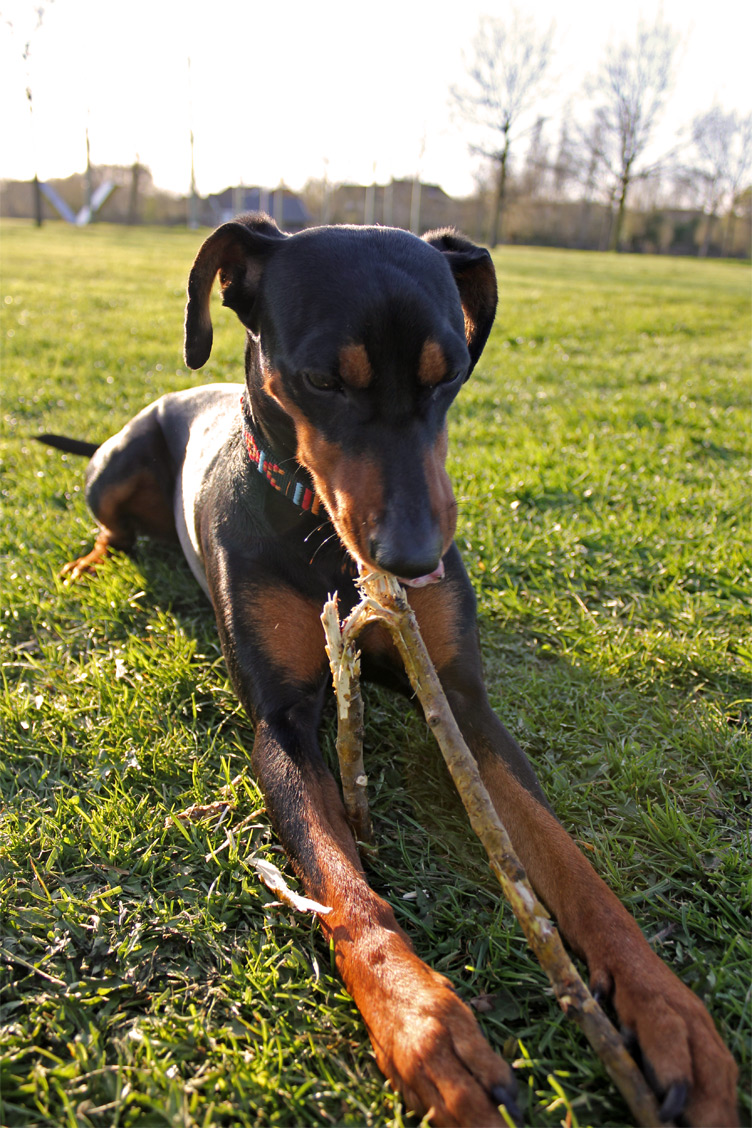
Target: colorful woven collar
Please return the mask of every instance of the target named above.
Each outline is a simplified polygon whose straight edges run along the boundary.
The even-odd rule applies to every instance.
[[[312,487],[309,475],[297,461],[291,458],[280,460],[269,448],[263,449],[260,445],[255,434],[253,418],[248,400],[247,391],[241,395],[241,406],[243,425],[243,437],[250,461],[265,478],[272,487],[305,511],[316,514],[320,511],[321,502]]]

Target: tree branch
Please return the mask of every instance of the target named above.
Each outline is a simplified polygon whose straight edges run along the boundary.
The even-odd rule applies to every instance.
[[[656,1126],[661,1124],[656,1100],[617,1032],[593,998],[565,950],[553,922],[535,894],[483,783],[476,763],[459,730],[421,636],[414,615],[397,580],[383,573],[372,573],[359,581],[364,598],[340,626],[335,595],[325,606],[322,620],[327,637],[327,648],[337,691],[340,722],[348,732],[344,743],[349,749],[352,733],[362,728],[362,712],[348,719],[359,662],[355,650],[355,638],[368,623],[378,620],[387,626],[401,655],[411,684],[422,705],[428,725],[434,733],[474,829],[486,849],[490,863],[534,953],[547,974],[562,1010],[578,1024],[626,1101],[639,1125]],[[364,787],[354,796],[352,784],[352,763],[349,750],[341,767],[347,812],[357,825],[363,822],[363,805],[368,816]]]

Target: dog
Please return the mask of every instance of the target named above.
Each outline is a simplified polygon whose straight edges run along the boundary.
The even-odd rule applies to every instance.
[[[192,370],[204,366],[213,346],[210,295],[218,275],[224,301],[246,328],[245,384],[213,384],[162,396],[101,446],[49,435],[39,438],[60,448],[90,455],[86,497],[100,528],[93,550],[66,567],[69,579],[94,570],[110,550],[129,551],[140,533],[176,540],[214,608],[224,656],[238,697],[256,725],[251,762],[277,833],[309,897],[331,908],[319,921],[334,950],[340,973],[364,1019],[380,1068],[410,1108],[446,1125],[502,1125],[501,1105],[519,1122],[513,1071],[487,1044],[472,1013],[444,978],[419,959],[389,906],[368,884],[337,785],[322,757],[316,732],[330,683],[320,613],[328,594],[337,590],[343,614],[356,604],[358,570],[384,570],[403,582],[451,708],[528,875],[572,950],[586,962],[594,996],[611,1002],[623,1027],[632,1032],[661,1102],[661,1117],[702,1125],[735,1125],[736,1068],[702,1003],[654,953],[631,916],[601,880],[554,816],[526,757],[490,708],[481,671],[473,591],[454,541],[456,505],[446,468],[448,409],[478,361],[494,322],[498,285],[489,253],[450,229],[416,235],[379,227],[319,227],[287,236],[264,214],[248,214],[221,226],[202,244],[189,275],[184,354]],[[395,648],[382,625],[373,624],[361,637],[364,674],[391,685],[407,685]]]

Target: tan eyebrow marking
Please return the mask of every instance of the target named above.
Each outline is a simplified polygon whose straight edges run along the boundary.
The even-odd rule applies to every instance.
[[[435,341],[430,339],[425,342],[421,351],[418,370],[418,380],[421,385],[428,386],[434,386],[442,381],[447,376],[447,365],[446,358],[440,345]]]
[[[371,365],[364,344],[351,343],[342,347],[339,354],[339,360],[340,374],[343,381],[352,387],[360,389],[366,388],[370,384],[373,375]]]

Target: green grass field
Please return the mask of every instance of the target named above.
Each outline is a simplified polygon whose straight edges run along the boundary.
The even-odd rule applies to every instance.
[[[214,380],[242,380],[242,329],[228,311],[215,311],[215,352],[202,373],[187,372],[181,356],[185,280],[201,233],[5,224],[1,229],[2,399],[0,578],[0,1125],[398,1125],[413,1123],[375,1067],[363,1023],[339,981],[316,924],[275,903],[246,860],[256,852],[284,866],[248,767],[252,731],[227,682],[210,609],[176,551],[143,543],[134,559],[114,558],[93,581],[64,588],[57,571],[92,541],[92,522],[82,497],[84,462],[30,441],[46,429],[100,441],[164,391]],[[705,999],[747,1078],[750,1022],[750,800],[751,636],[749,277],[744,265],[513,248],[499,252],[500,309],[491,343],[452,413],[450,467],[460,505],[458,538],[477,588],[488,682],[495,707],[530,755],[563,823],[637,917],[660,955]],[[379,851],[369,864],[373,885],[391,900],[421,956],[450,977],[496,1047],[519,1065],[523,1105],[530,1125],[622,1125],[629,1116],[583,1039],[559,1011],[491,876],[423,722],[388,694],[368,691],[366,759]],[[198,819],[179,818],[190,806],[221,802]]]

